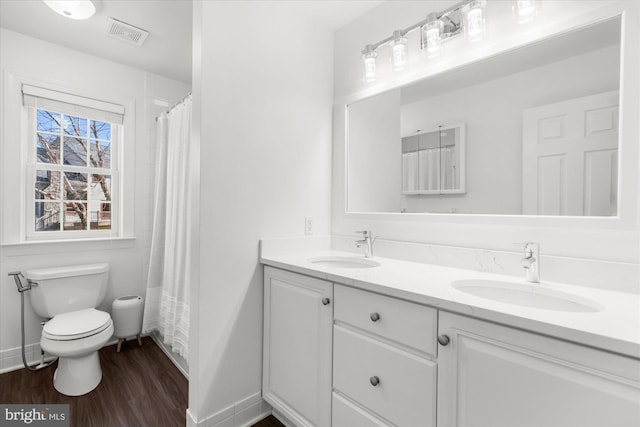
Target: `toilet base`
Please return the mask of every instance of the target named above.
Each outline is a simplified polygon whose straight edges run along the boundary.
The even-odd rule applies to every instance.
[[[57,391],[68,396],[78,396],[88,393],[97,387],[102,378],[102,373],[100,365],[99,356],[96,350],[87,355],[78,357],[60,357],[58,361],[58,366],[54,374],[54,386]]]

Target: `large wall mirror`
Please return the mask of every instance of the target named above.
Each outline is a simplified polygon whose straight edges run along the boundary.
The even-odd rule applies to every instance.
[[[615,18],[556,36],[352,103],[348,106],[347,147],[347,212],[385,212],[579,216],[616,216],[618,203],[619,109],[621,19]],[[424,140],[438,138],[421,147],[415,138],[421,136]],[[430,166],[429,172],[421,177],[419,165]],[[413,158],[423,160],[412,167]]]

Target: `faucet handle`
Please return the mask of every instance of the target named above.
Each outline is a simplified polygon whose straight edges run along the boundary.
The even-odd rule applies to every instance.
[[[363,230],[361,231],[355,231],[355,233],[362,234],[364,238],[365,238],[371,235],[371,232],[367,230]]]

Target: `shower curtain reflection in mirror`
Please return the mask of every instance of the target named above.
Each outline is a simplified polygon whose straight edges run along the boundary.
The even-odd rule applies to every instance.
[[[413,135],[402,137],[402,193],[406,195],[423,195],[460,194],[465,192],[464,179],[464,167],[465,127],[463,123],[450,126],[440,126],[432,131],[418,131]]]

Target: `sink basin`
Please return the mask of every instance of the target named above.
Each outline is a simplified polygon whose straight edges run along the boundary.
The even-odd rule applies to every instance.
[[[329,256],[325,257],[312,258],[309,261],[320,266],[339,268],[348,268],[352,269],[369,268],[380,266],[380,263],[376,261],[362,257],[350,256]]]
[[[513,282],[486,280],[461,280],[452,282],[451,286],[462,292],[482,298],[504,303],[547,310],[573,312],[597,312],[603,309],[595,302],[573,294],[557,291],[542,287],[536,283],[530,285]]]

